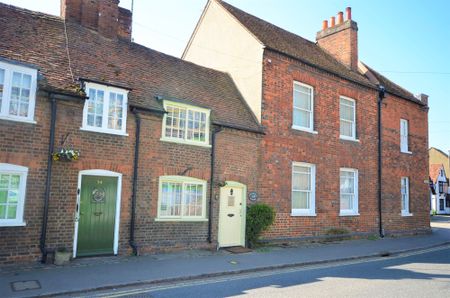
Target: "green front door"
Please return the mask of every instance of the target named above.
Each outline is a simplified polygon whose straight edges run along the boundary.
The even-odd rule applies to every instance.
[[[114,254],[114,241],[115,221],[118,177],[90,176],[83,175],[81,183],[78,230],[77,247],[77,256],[89,256],[107,254]]]

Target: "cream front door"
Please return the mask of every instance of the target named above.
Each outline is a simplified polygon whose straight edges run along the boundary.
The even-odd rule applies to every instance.
[[[245,228],[244,223],[245,225],[245,200],[244,202],[245,194],[245,186],[238,186],[228,185],[220,188],[220,202],[219,225],[218,237],[219,241],[219,247],[241,246],[245,246],[245,239],[244,234]]]

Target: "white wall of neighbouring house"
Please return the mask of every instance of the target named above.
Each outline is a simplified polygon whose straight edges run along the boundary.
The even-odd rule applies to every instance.
[[[229,73],[244,98],[259,121],[261,120],[262,87],[262,79],[263,45],[249,32],[227,11],[219,4],[215,1],[209,1],[197,26],[182,56],[183,59],[206,67]]]

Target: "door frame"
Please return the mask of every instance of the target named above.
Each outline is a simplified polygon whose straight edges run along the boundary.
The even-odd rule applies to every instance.
[[[81,188],[82,176],[95,176],[114,177],[118,178],[117,185],[116,209],[115,218],[114,234],[113,251],[114,255],[118,255],[118,244],[119,236],[120,216],[121,197],[122,183],[122,174],[117,172],[99,169],[92,169],[90,170],[84,170],[80,171],[78,175],[77,198],[76,202],[77,210],[75,216],[75,224],[73,242],[73,258],[76,258],[77,249],[78,241],[78,229],[80,206]]]
[[[242,188],[242,211],[241,234],[240,245],[244,247],[245,247],[245,243],[246,239],[245,237],[246,225],[246,214],[247,208],[246,210],[247,201],[246,203],[247,193],[247,187],[246,185],[239,182],[233,181],[225,181],[225,185],[219,189],[219,206],[218,227],[218,236],[217,238],[218,248],[220,248],[219,236],[220,232],[221,218],[220,214],[221,212],[221,194],[221,189],[225,187],[233,187]]]

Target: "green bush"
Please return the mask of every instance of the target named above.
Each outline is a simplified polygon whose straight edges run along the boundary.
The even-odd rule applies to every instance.
[[[273,225],[275,218],[275,210],[271,206],[262,203],[258,203],[250,206],[247,210],[246,221],[246,237],[249,247],[254,247],[258,239],[263,231],[267,230],[269,226]]]

